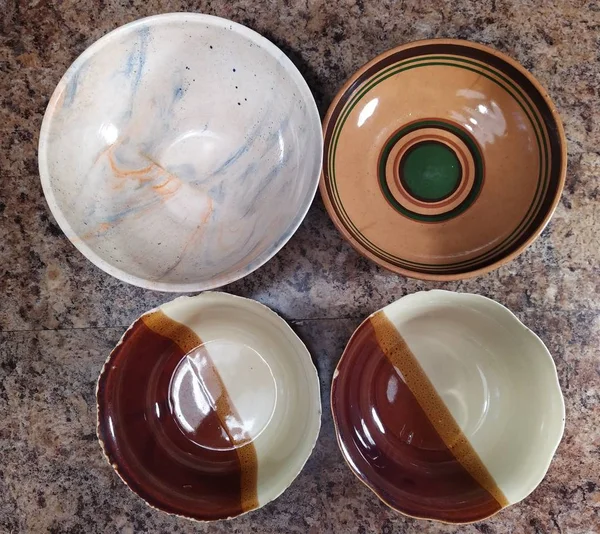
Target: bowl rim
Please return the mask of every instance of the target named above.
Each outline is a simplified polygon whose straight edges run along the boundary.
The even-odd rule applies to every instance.
[[[202,23],[236,32],[264,50],[280,63],[297,88],[311,119],[320,124],[321,118],[314,96],[303,75],[292,61],[279,47],[256,31],[244,25],[225,18],[202,13],[184,12],[172,12],[143,17],[120,26],[103,35],[87,47],[71,64],[58,82],[46,107],[41,125],[38,146],[38,166],[43,193],[51,213],[62,231],[79,252],[98,268],[117,279],[135,286],[157,291],[185,293],[208,290],[224,286],[245,277],[264,265],[282,249],[296,232],[304,220],[313,202],[318,187],[323,160],[323,138],[322,128],[315,128],[315,135],[320,135],[318,170],[311,178],[312,182],[298,211],[283,234],[273,241],[273,245],[255,259],[227,276],[217,275],[204,282],[190,282],[180,283],[155,281],[126,272],[99,256],[74,230],[59,206],[54,193],[48,162],[48,141],[57,101],[64,87],[84,63],[111,42],[143,25],[152,25],[174,22]]]
[[[290,472],[289,480],[280,491],[256,507],[237,514],[217,519],[204,519],[167,511],[150,502],[142,495],[132,488],[121,471],[119,464],[110,457],[107,446],[102,438],[100,430],[101,410],[99,396],[100,380],[110,371],[108,367],[114,352],[124,341],[127,334],[141,318],[160,309],[160,305],[139,315],[123,333],[106,358],[96,381],[95,393],[96,421],[95,429],[96,439],[100,446],[103,457],[126,487],[147,506],[170,516],[178,517],[198,523],[212,523],[217,521],[234,519],[258,510],[277,499],[291,486],[301,473],[314,452],[320,434],[322,423],[322,402],[319,375],[311,354],[306,345],[286,321],[272,309],[256,300],[219,291],[208,291],[195,295],[186,295],[178,297],[170,301],[197,299],[197,300],[214,298],[228,300],[235,305],[240,304],[245,304],[256,307],[258,311],[273,319],[286,333],[297,339],[299,346],[305,353],[308,359],[307,371],[311,373],[311,379],[315,379],[316,389],[316,397],[312,399],[318,409],[316,416],[316,424],[307,455],[298,467],[297,471]]]
[[[541,234],[549,222],[560,200],[566,180],[567,162],[567,141],[562,121],[558,112],[548,93],[533,75],[520,63],[508,55],[484,44],[462,39],[446,38],[433,38],[409,42],[390,49],[378,55],[366,63],[351,75],[337,93],[329,106],[323,122],[323,137],[329,127],[333,112],[344,95],[349,92],[355,92],[357,88],[351,89],[356,80],[372,66],[387,57],[397,52],[429,44],[458,44],[487,52],[501,59],[521,72],[532,84],[542,97],[548,106],[557,128],[557,132],[561,149],[561,166],[558,186],[552,202],[544,218],[526,241],[510,254],[501,257],[489,265],[475,269],[452,274],[439,274],[422,272],[408,269],[394,265],[381,258],[375,256],[358,243],[339,218],[327,193],[324,164],[327,160],[327,155],[323,153],[323,160],[319,185],[320,194],[329,216],[337,229],[348,243],[362,256],[390,271],[411,278],[430,281],[454,281],[468,279],[488,273],[508,263],[524,252]]]
[[[419,519],[454,525],[465,525],[483,521],[496,515],[505,509],[521,502],[537,489],[545,477],[564,435],[566,415],[564,397],[559,379],[555,361],[545,344],[538,335],[528,327],[507,307],[493,299],[478,294],[458,292],[438,289],[432,289],[413,293],[405,295],[370,314],[356,328],[345,346],[341,356],[334,370],[329,396],[331,410],[337,444],[343,459],[355,477],[379,498],[381,502],[396,512],[404,516]],[[551,452],[540,470],[540,477],[534,487],[518,501],[510,503],[488,516],[467,521],[447,521],[428,516],[418,516],[409,514],[393,506],[382,497],[375,487],[370,484],[360,476],[346,456],[336,415],[334,399],[334,384],[337,380],[340,373],[339,368],[349,347],[353,342],[362,325],[375,315],[381,312],[387,307],[401,300],[408,301],[415,301],[435,294],[448,296],[461,300],[475,298],[482,301],[506,316],[508,320],[514,321],[515,327],[522,328],[523,334],[532,338],[543,355],[553,374],[554,381],[551,385],[557,391],[561,410],[559,414],[562,422]]]

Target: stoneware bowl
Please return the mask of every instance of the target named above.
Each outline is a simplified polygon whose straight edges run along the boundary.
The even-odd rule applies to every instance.
[[[228,20],[201,14],[181,13],[143,18],[107,34],[87,49],[66,72],[50,100],[40,132],[39,163],[42,186],[51,210],[64,233],[89,260],[111,275],[138,286],[165,291],[193,291],[216,287],[243,277],[269,260],[291,237],[306,214],[318,184],[322,158],[322,135],[319,115],[312,94],[297,68],[276,46],[252,30]]]
[[[430,40],[403,45],[379,56],[355,73],[334,99],[324,122],[325,153],[320,191],[328,211],[339,230],[359,252],[386,268],[411,277],[438,280],[454,280],[485,273],[511,260],[535,240],[550,219],[562,191],[566,169],[566,142],[560,119],[547,94],[531,74],[509,57],[482,45],[456,40]]]
[[[298,475],[312,451],[319,431],[321,411],[318,376],[307,349],[286,323],[268,308],[254,301],[222,293],[208,292],[195,297],[181,297],[141,316],[127,331],[106,361],[98,382],[98,436],[107,459],[127,486],[152,506],[169,513],[197,520],[213,520],[233,517],[258,508],[279,496]]]
[[[564,403],[552,357],[540,339],[503,306],[482,296],[431,290],[407,296],[373,314],[360,325],[349,342],[335,372],[331,392],[331,403],[339,445],[345,459],[358,478],[374,491],[383,502],[405,515],[454,523],[465,523],[484,519],[529,495],[543,479],[562,436],[564,425]]]

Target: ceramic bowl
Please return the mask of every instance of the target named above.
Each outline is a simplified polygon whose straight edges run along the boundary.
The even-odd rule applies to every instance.
[[[114,277],[139,286],[164,291],[195,291],[220,286],[245,276],[269,260],[288,241],[305,216],[317,189],[322,157],[322,138],[320,118],[312,94],[300,73],[280,49],[254,31],[228,20],[201,14],[181,13],[147,17],[117,29],[91,45],[70,67],[58,85],[50,101],[42,124],[39,147],[39,165],[42,185],[49,206],[63,232],[90,261]]]
[[[566,169],[566,142],[560,119],[547,94],[531,74],[509,57],[485,46],[458,40],[430,40],[403,45],[379,56],[355,73],[334,99],[324,121],[325,153],[320,189],[328,212],[339,230],[359,252],[389,270],[415,278],[439,280],[459,279],[485,273],[511,260],[535,240],[550,219],[563,189]]]
[[[358,327],[348,344],[335,372],[331,392],[331,403],[339,445],[344,457],[357,477],[375,492],[383,502],[405,515],[454,523],[465,523],[481,520],[528,496],[543,479],[563,434],[565,412],[563,399],[552,357],[540,339],[503,306],[482,296],[431,290],[406,296],[370,316]]]
[[[311,453],[319,432],[321,411],[318,376],[307,349],[286,323],[268,308],[254,301],[222,293],[208,293],[193,297],[181,297],[143,315],[129,328],[105,363],[98,382],[98,436],[107,459],[127,486],[152,506],[169,513],[197,520],[213,520],[233,517],[258,508],[279,496],[297,476]]]

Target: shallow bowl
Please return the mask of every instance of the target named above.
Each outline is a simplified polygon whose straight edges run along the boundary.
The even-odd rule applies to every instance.
[[[121,280],[146,288],[168,291],[195,291],[220,286],[245,276],[269,260],[295,232],[312,202],[318,184],[322,155],[322,135],[319,115],[312,95],[301,74],[280,49],[254,31],[231,21],[202,14],[178,13],[148,17],[118,28],[91,45],[73,64],[60,81],[50,101],[42,124],[39,147],[39,169],[46,199],[60,227],[77,248],[98,267]]]
[[[343,456],[357,477],[375,492],[383,502],[406,515],[452,523],[466,523],[484,519],[528,496],[543,479],[563,434],[565,409],[553,359],[540,339],[503,306],[482,296],[435,290],[406,296],[370,316],[358,327],[348,344],[334,374],[331,393],[331,403],[338,440]]]
[[[550,219],[563,189],[566,169],[566,142],[560,119],[548,95],[530,73],[512,59],[486,46],[459,40],[432,40],[406,44],[380,55],[354,74],[334,99],[324,122],[325,154],[320,188],[327,210],[339,230],[359,252],[389,270],[415,278],[445,280],[466,278],[487,272],[513,259],[535,240]]]
[[[319,432],[321,411],[318,376],[307,349],[286,323],[268,308],[254,301],[222,293],[207,292],[195,297],[181,297],[141,316],[126,332],[107,360],[98,381],[98,436],[107,459],[127,486],[152,506],[169,513],[197,520],[214,520],[233,517],[258,508],[279,496],[297,476],[311,453]]]

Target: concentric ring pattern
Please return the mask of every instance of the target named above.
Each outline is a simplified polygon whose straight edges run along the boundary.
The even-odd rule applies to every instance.
[[[333,102],[324,123],[325,154],[320,191],[335,225],[358,251],[392,271],[427,279],[460,278],[490,270],[515,256],[536,238],[550,218],[562,190],[566,165],[566,144],[560,121],[550,100],[532,76],[511,59],[484,46],[454,40],[435,40],[414,43],[394,49],[373,60],[352,77]]]

